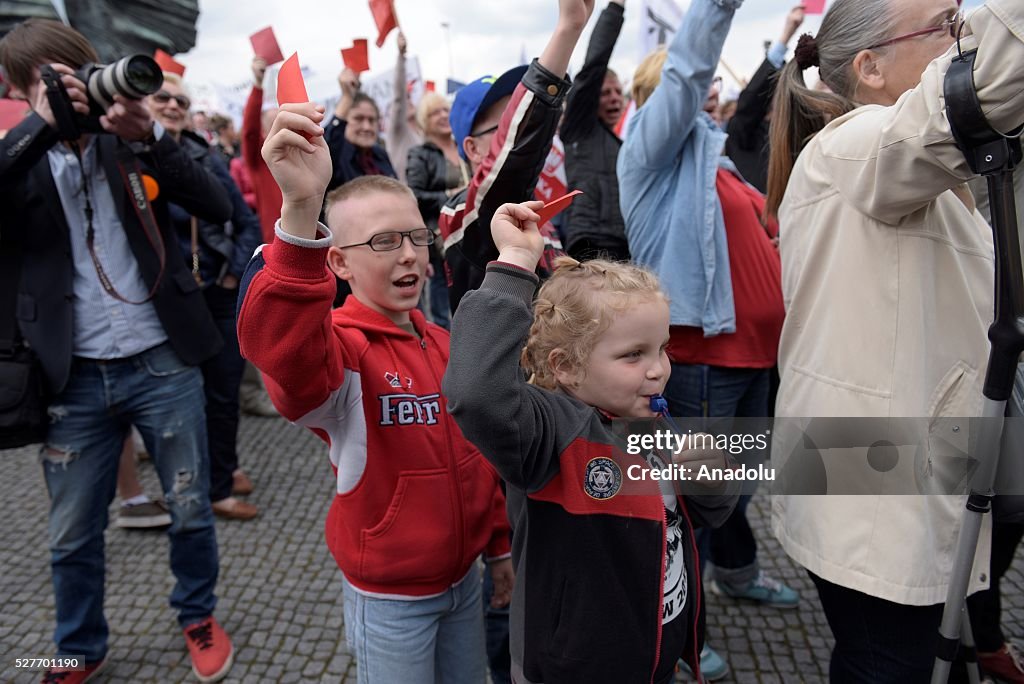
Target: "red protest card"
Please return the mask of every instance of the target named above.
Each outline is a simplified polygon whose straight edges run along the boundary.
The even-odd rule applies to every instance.
[[[158,48],[155,51],[153,58],[157,63],[163,72],[174,73],[180,77],[184,76],[186,67],[182,64],[178,62],[169,54]]]
[[[576,196],[582,194],[582,191],[575,190],[546,204],[536,212],[540,217],[538,227],[549,221],[556,215],[567,208],[573,201]]]
[[[825,10],[826,0],[804,0],[805,13],[809,15],[816,15],[823,14]]]
[[[429,80],[425,82],[425,90],[428,92],[436,92],[436,83]]]
[[[265,59],[268,65],[272,65],[285,60],[272,28],[269,26],[249,36],[255,56]]]
[[[341,54],[346,67],[351,69],[358,74],[369,70],[368,51],[368,41],[365,39],[355,39],[351,48],[346,48],[341,50]]]
[[[292,54],[281,67],[278,74],[277,91],[278,106],[291,103],[305,103],[309,101],[303,78],[296,53]]]
[[[382,47],[388,34],[393,30],[398,27],[398,23],[393,4],[393,0],[369,0],[369,4],[378,30],[378,37],[375,44],[378,48]]]

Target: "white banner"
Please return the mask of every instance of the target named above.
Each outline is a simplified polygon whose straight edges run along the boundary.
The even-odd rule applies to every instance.
[[[641,14],[639,44],[639,60],[641,60],[660,46],[665,45],[671,40],[681,23],[684,15],[684,11],[675,0],[643,0],[641,7]]]
[[[390,116],[390,109],[394,95],[394,68],[386,71],[376,73],[372,78],[362,80],[360,89],[375,101],[381,113],[381,131],[386,133]],[[417,57],[406,57],[406,70],[407,90],[414,106],[418,103],[425,91],[425,84],[421,75],[420,65]]]

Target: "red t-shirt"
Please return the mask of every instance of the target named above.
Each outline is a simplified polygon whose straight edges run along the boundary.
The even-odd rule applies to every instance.
[[[674,363],[711,365],[736,368],[770,368],[776,364],[778,347],[784,316],[781,286],[781,263],[777,248],[770,240],[778,234],[778,224],[772,219],[766,229],[759,220],[764,208],[764,197],[730,172],[718,169],[716,185],[724,216],[736,318],[736,332],[707,338],[700,327],[671,326],[668,356]]]

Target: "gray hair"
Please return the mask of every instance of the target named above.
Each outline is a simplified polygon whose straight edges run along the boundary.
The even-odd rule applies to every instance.
[[[782,201],[796,158],[810,139],[830,121],[855,109],[858,105],[855,100],[859,82],[853,67],[854,60],[860,52],[891,37],[892,28],[902,14],[901,0],[835,0],[825,16],[815,41],[820,75],[831,92],[816,91],[807,87],[802,70],[795,59],[787,63],[779,75],[773,102],[773,115],[771,120],[768,189],[765,214],[774,217]]]
[[[858,84],[852,69],[852,63],[857,54],[870,46],[879,44],[891,37],[892,27],[903,12],[902,3],[897,0],[835,0],[825,16],[817,36],[817,42],[820,66],[819,68],[821,79],[836,94],[853,101]]]

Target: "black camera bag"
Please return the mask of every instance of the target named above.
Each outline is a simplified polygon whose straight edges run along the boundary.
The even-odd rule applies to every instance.
[[[0,242],[0,449],[10,449],[44,441],[47,432],[48,422],[45,379],[38,357],[22,338],[16,322],[16,305],[20,272],[20,245]]]

